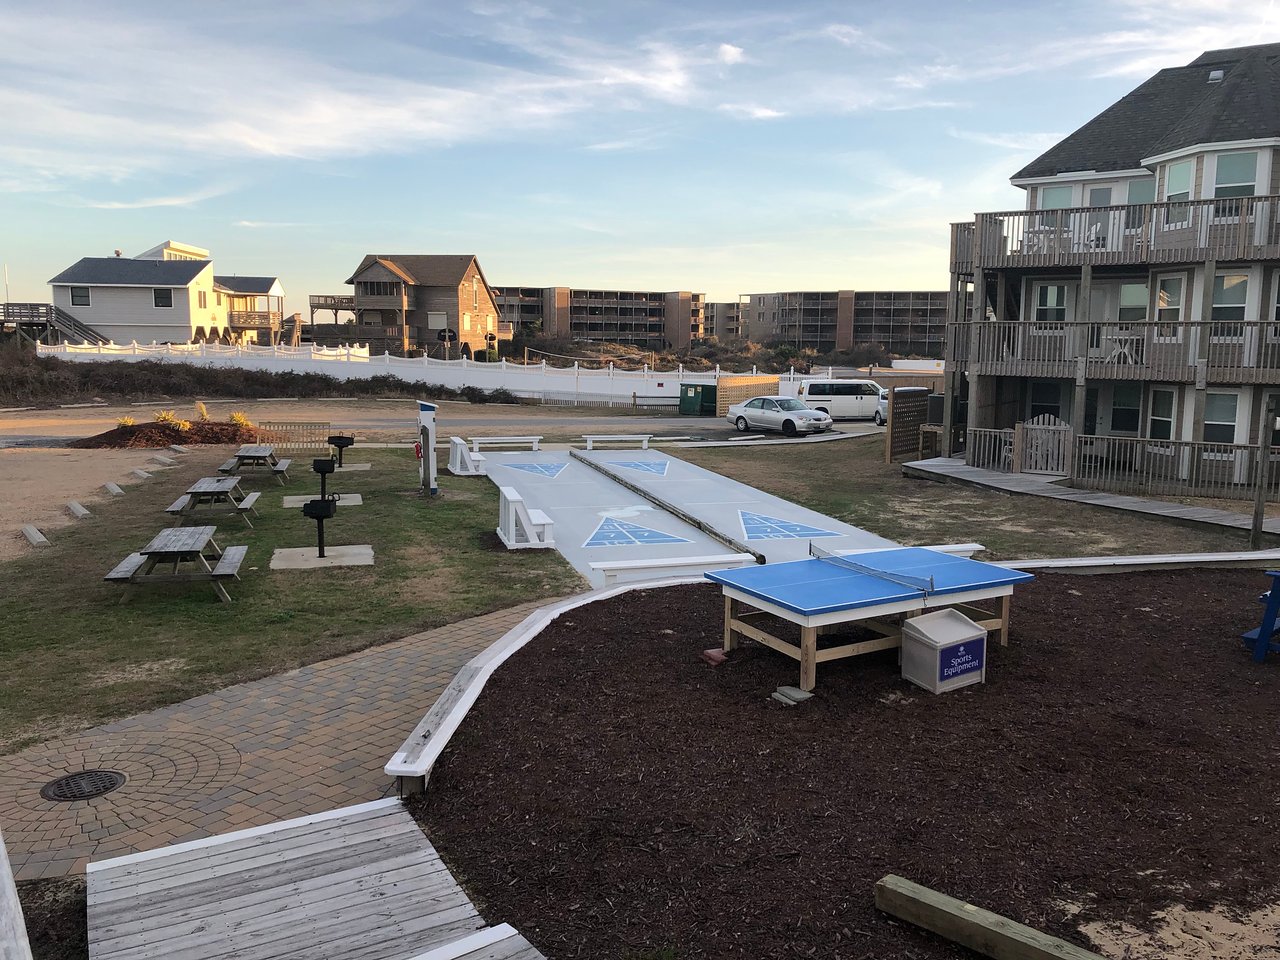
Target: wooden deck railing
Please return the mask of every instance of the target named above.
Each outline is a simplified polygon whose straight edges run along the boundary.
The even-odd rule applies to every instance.
[[[1118,323],[1040,322],[1028,321],[984,321],[949,325],[949,358],[978,375],[1108,379],[1196,383],[1200,370],[1205,381],[1220,384],[1280,383],[1280,323],[1256,320],[1170,324],[1146,322]]]
[[[974,223],[953,224],[951,250],[952,272],[967,273],[976,268],[1032,267],[1180,263],[1280,259],[1280,195],[1255,197],[1077,208],[978,213]]]
[[[1148,496],[1177,496],[1225,499],[1253,499],[1255,490],[1258,448],[1250,445],[1080,435],[1075,438],[1075,450],[1072,462],[1071,486]],[[1269,447],[1270,465],[1267,500],[1280,500],[1280,447]]]
[[[999,429],[969,428],[965,453],[966,464],[973,467],[1005,473],[1013,472],[1014,429]]]

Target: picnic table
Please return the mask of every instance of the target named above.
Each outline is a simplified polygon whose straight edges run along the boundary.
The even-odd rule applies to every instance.
[[[240,479],[237,475],[200,478],[164,511],[178,518],[174,526],[182,526],[188,521],[215,515],[239,515],[251,529],[253,525],[249,518],[250,513],[256,514],[255,505],[261,494],[256,491],[246,495],[240,488]]]
[[[278,459],[275,454],[275,448],[271,445],[247,444],[242,447],[217,469],[220,474],[238,475],[245,470],[268,470],[283,484],[288,478],[287,471],[291,463],[291,459]]]
[[[843,554],[826,553],[811,546],[811,559],[706,573],[706,578],[721,584],[725,602],[724,651],[736,649],[740,637],[748,637],[800,661],[800,689],[809,691],[815,688],[817,663],[901,646],[901,618],[941,607],[952,607],[974,616],[978,625],[998,633],[1001,645],[1007,644],[1011,597],[1014,585],[1034,579],[1021,571],[919,547],[885,549]],[[818,642],[820,633],[854,623],[875,635],[869,639],[820,648]],[[767,631],[770,616],[799,625],[800,639],[797,645]],[[1000,599],[998,615],[973,605],[976,601]]]
[[[231,602],[223,584],[226,579],[239,579],[238,572],[247,551],[247,546],[231,546],[223,550],[214,539],[217,528],[211,525],[168,528],[161,531],[143,548],[127,557],[107,574],[104,579],[131,588],[144,585],[174,583],[210,583],[221,602]],[[127,589],[120,602],[128,601],[132,591]]]

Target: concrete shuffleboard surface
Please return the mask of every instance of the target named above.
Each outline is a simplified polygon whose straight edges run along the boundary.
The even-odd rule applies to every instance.
[[[662,450],[578,450],[574,455],[597,465],[613,476],[684,512],[728,538],[764,555],[769,564],[808,558],[811,541],[832,552],[899,547],[899,544],[740,482],[689,463]]]
[[[488,478],[500,487],[514,487],[530,508],[543,511],[554,521],[554,545],[571,564],[596,587],[603,585],[605,576],[590,565],[618,561],[651,561],[732,554],[732,549],[591,468],[572,459],[566,451],[486,451]]]

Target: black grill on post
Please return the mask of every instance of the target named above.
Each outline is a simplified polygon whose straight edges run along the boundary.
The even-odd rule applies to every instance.
[[[343,464],[343,455],[346,448],[353,446],[355,442],[355,438],[351,436],[341,435],[336,435],[327,437],[327,442],[333,447],[337,449],[337,464],[340,468]]]
[[[304,517],[316,520],[318,533],[318,558],[325,558],[324,533],[324,521],[335,517],[338,503],[336,497],[328,497],[326,489],[326,477],[335,470],[335,461],[331,458],[318,458],[313,461],[313,471],[320,475],[321,485],[320,498],[309,501],[302,506]]]

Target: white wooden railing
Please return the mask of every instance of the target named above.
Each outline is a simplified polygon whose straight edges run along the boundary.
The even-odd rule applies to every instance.
[[[1172,496],[1224,499],[1252,499],[1255,494],[1258,448],[1250,445],[1081,435],[1076,437],[1070,482],[1072,486],[1141,495]],[[1280,498],[1280,447],[1269,447],[1268,501]]]

